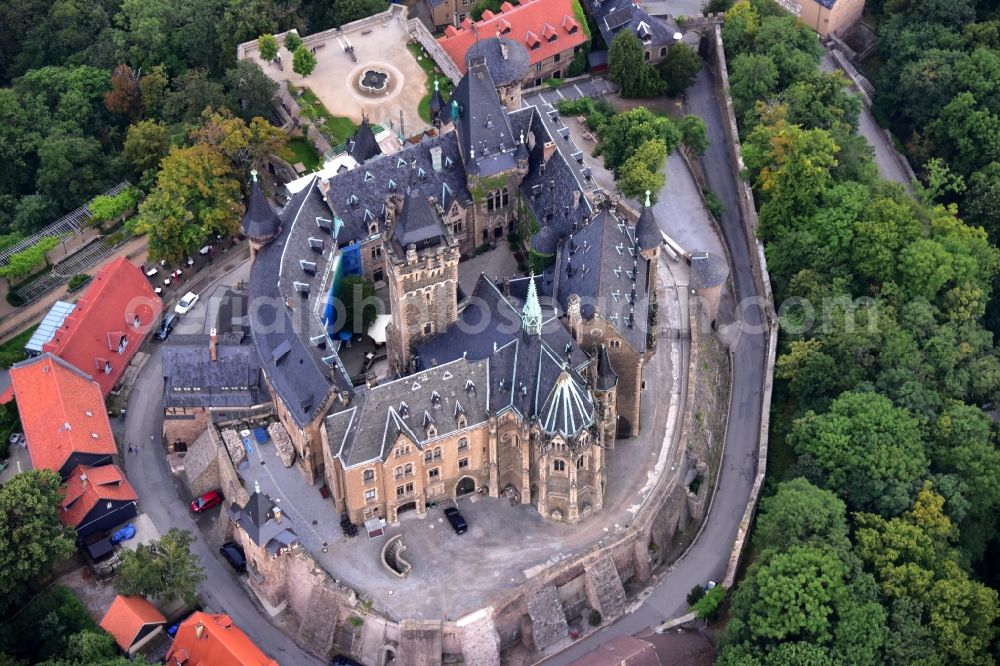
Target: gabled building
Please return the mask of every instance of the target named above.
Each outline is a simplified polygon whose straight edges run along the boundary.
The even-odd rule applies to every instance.
[[[286,568],[282,560],[298,542],[298,537],[292,527],[291,521],[271,499],[260,492],[258,487],[243,508],[234,504],[229,510],[234,539],[240,543],[244,549],[251,588],[272,606],[277,606],[285,600],[286,583],[285,578]]]
[[[97,272],[72,311],[65,318],[50,340],[43,345],[43,351],[52,353],[93,377],[100,387],[102,396],[107,397],[120,381],[131,360],[145,338],[152,330],[162,311],[163,303],[138,267],[122,257],[112,261]]]
[[[228,614],[213,614],[197,611],[180,624],[165,662],[167,666],[278,666],[278,662],[264,654],[243,631],[236,626]]]
[[[674,21],[650,16],[640,4],[634,0],[582,0],[586,5],[587,12],[592,16],[608,48],[621,31],[630,31],[643,43],[646,61],[653,64],[660,62],[667,54],[670,48],[680,40],[679,28]]]
[[[50,352],[16,364],[9,371],[32,464],[35,469],[49,469],[55,471],[65,480],[76,466],[96,467],[115,463],[118,452],[106,411],[100,387],[85,373]]]
[[[95,532],[106,531],[136,517],[138,496],[121,471],[115,464],[98,467],[90,467],[81,465],[74,468],[64,484],[60,518],[63,525],[76,528],[78,542],[82,541]]]
[[[143,597],[117,595],[100,622],[100,627],[113,636],[120,649],[131,657],[152,641],[163,634],[163,629],[166,619],[161,612]]]
[[[474,22],[468,17],[464,17],[455,24],[451,24],[452,17],[448,17],[444,36],[437,41],[463,73],[467,71],[470,51],[478,41],[493,38],[507,40],[527,55],[527,67],[520,71],[520,82],[528,86],[539,85],[547,79],[565,77],[576,54],[588,40],[585,28],[581,23],[582,16],[577,13],[578,0],[521,0],[517,5],[505,1],[497,14],[487,9],[479,22]],[[443,17],[449,12],[440,5],[432,5],[432,15]],[[498,71],[493,76],[503,78]]]

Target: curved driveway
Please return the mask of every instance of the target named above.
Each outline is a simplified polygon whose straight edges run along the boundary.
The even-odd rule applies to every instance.
[[[737,191],[729,161],[720,106],[714,96],[713,74],[706,63],[687,94],[688,112],[706,120],[711,145],[702,159],[710,188],[726,206],[720,227],[732,261],[732,275],[737,303],[747,303],[746,307],[737,311],[738,323],[744,323],[733,347],[733,387],[725,449],[717,489],[703,530],[686,555],[663,574],[641,606],[612,625],[591,635],[543,662],[547,666],[557,666],[571,663],[599,645],[623,634],[634,634],[681,614],[687,610],[686,595],[693,586],[711,580],[722,580],[753,483],[761,415],[761,390],[766,356],[766,338],[761,331],[764,319],[757,303],[757,293],[751,270],[747,243],[739,213]]]

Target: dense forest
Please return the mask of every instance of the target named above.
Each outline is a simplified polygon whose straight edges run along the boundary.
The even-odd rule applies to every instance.
[[[982,192],[961,191],[956,176],[997,189],[996,162],[988,142],[1000,141],[996,126],[997,52],[975,43],[996,35],[995,2],[977,8],[967,0],[886,2],[882,17],[884,109],[891,109],[894,128],[927,157],[915,159],[923,181],[914,197],[897,184],[880,180],[866,143],[855,135],[860,104],[840,75],[817,70],[821,49],[814,34],[769,0],[742,0],[728,11],[723,32],[746,164],[758,200],[760,226],[782,322],[773,410],[768,485],[754,532],[751,562],[732,596],[719,659],[721,664],[984,665],[997,663],[996,622],[1000,612],[996,590],[997,514],[1000,503],[1000,460],[996,425],[982,407],[995,400],[1000,384],[1000,360],[984,318],[1000,263],[1000,255],[981,224],[996,223],[996,206],[969,225],[958,217]],[[933,62],[962,62],[963,74],[943,81],[912,64],[929,53],[928,34],[949,44],[950,55],[936,53]],[[912,67],[910,80],[897,83],[889,72]],[[960,120],[947,109],[970,108]]]
[[[0,3],[0,246],[39,229],[126,177],[148,191],[156,185],[159,162],[172,150],[195,147],[205,108],[249,122],[256,116],[269,119],[275,85],[254,63],[236,63],[237,44],[295,27],[304,35],[342,24],[385,8],[386,0],[26,0],[11,0]],[[245,174],[225,173],[224,161],[205,156],[201,148],[200,163],[192,172],[246,180]]]

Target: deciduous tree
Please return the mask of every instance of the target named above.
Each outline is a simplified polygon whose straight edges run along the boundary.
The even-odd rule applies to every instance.
[[[279,45],[275,37],[270,34],[264,34],[259,37],[257,41],[260,58],[268,62],[273,61],[277,57]]]
[[[659,65],[659,72],[666,84],[665,93],[672,97],[676,97],[685,91],[694,81],[701,67],[701,60],[693,50],[682,44],[676,44],[667,54]]]
[[[618,175],[617,180],[618,189],[627,197],[643,201],[646,191],[650,191],[650,203],[655,203],[665,182],[665,176],[663,169],[666,159],[666,148],[664,142],[659,139],[651,139],[642,143],[617,171]]]
[[[194,554],[189,550],[193,538],[190,532],[173,528],[159,540],[140,545],[133,551],[124,551],[122,559],[122,564],[114,585],[120,594],[154,596],[170,600],[178,598],[193,606],[197,600],[197,587],[206,578]]]
[[[303,77],[309,76],[315,69],[317,62],[315,54],[310,49],[301,44],[293,53],[293,71]]]
[[[257,117],[268,119],[273,116],[274,97],[278,90],[279,85],[265,73],[256,62],[249,60],[240,60],[235,67],[226,73],[226,85],[235,107],[242,118],[248,122]]]
[[[697,155],[701,155],[706,151],[710,144],[707,133],[707,128],[704,122],[700,117],[692,115],[686,115],[678,122],[678,128],[681,134],[683,143],[693,152]]]

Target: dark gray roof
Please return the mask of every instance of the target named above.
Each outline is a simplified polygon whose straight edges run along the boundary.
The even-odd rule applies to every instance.
[[[659,246],[663,240],[662,235],[654,216],[652,208],[649,204],[648,193],[645,206],[644,204],[636,225],[636,238],[639,248],[644,250],[651,249]]]
[[[610,46],[615,36],[623,29],[631,30],[646,46],[668,46],[674,43],[673,34],[679,30],[676,24],[657,17],[652,17],[638,4],[634,4],[634,0],[586,0],[587,9],[593,18],[606,42]]]
[[[382,153],[372,129],[366,117],[358,127],[353,135],[347,144],[347,152],[360,164]]]
[[[251,184],[248,204],[242,222],[242,227],[245,234],[253,240],[265,242],[270,240],[278,233],[280,226],[280,221],[277,215],[266,200],[255,176]]]
[[[231,510],[232,518],[240,528],[244,530],[254,543],[265,548],[269,555],[276,555],[281,548],[289,546],[299,540],[291,526],[291,519],[282,511],[281,516],[281,523],[275,520],[275,505],[269,498],[256,490],[250,497],[246,505],[241,508],[234,505]]]
[[[601,345],[597,352],[598,357],[597,368],[597,375],[595,384],[595,388],[600,391],[605,391],[615,387],[618,381],[618,377],[611,366],[607,350],[605,345]]]
[[[648,315],[648,263],[640,254],[635,239],[635,229],[607,210],[600,212],[587,224],[577,230],[560,245],[555,263],[546,271],[542,285],[543,292],[555,296],[565,309],[570,295],[575,293],[581,298],[582,314],[586,319],[597,313],[611,324],[636,352],[645,350]]]
[[[515,167],[515,139],[506,111],[500,102],[490,71],[483,60],[479,58],[470,63],[469,70],[459,83],[451,98],[459,104],[460,116],[457,126],[462,154],[468,171],[486,176],[493,175]]]
[[[487,67],[495,85],[502,86],[521,81],[530,64],[530,57],[528,51],[520,41],[497,37],[477,41],[468,50],[465,57],[467,65],[471,64],[472,60],[480,57],[485,59]],[[503,51],[506,46],[506,55]]]
[[[514,408],[523,418],[541,417],[559,378],[565,371],[573,381],[574,389],[584,395],[584,403],[591,404],[585,381],[579,370],[589,364],[589,357],[576,343],[563,324],[554,317],[551,305],[543,302],[543,313],[547,312],[541,335],[529,335],[523,331],[521,316],[522,299],[527,290],[529,278],[510,280],[511,297],[507,298],[485,275],[481,275],[467,307],[460,313],[458,322],[418,347],[417,354],[423,367],[437,367],[463,355],[472,360],[487,359],[489,363],[490,394],[490,408],[498,414]],[[589,424],[576,417],[572,422],[582,426]],[[555,417],[554,423],[566,423],[562,417]]]
[[[690,263],[691,267],[690,288],[699,289],[715,287],[724,283],[729,275],[729,267],[725,257],[712,253],[705,252],[692,254]]]
[[[325,424],[332,452],[348,467],[386,458],[399,436],[404,434],[421,449],[448,435],[484,423],[488,417],[489,374],[487,360],[473,361],[459,358],[451,362],[372,388],[345,410],[327,418]],[[466,419],[463,427],[458,420],[461,414]]]
[[[256,325],[251,328],[252,339],[258,353],[261,366],[274,391],[286,406],[294,421],[301,427],[310,422],[332,391],[353,389],[322,323],[322,304],[328,290],[328,267],[333,254],[331,232],[318,225],[317,220],[327,220],[332,216],[314,179],[310,185],[291,198],[281,212],[283,230],[280,235],[257,254],[250,276],[250,313]],[[306,271],[302,261],[315,263],[315,274]],[[310,238],[322,240],[322,250],[318,251],[310,242]],[[295,284],[309,284],[309,292],[303,295]]]
[[[415,245],[418,250],[440,245],[445,234],[445,230],[438,214],[432,207],[427,198],[419,194],[407,194],[400,213],[392,229],[392,238],[398,252],[403,253],[408,246]]]
[[[417,144],[409,144],[400,151],[390,155],[380,155],[354,169],[333,176],[326,182],[329,204],[342,225],[337,236],[338,245],[365,241],[370,238],[369,225],[374,219],[381,228],[385,218],[385,200],[388,195],[404,193],[412,178],[411,169],[415,162],[416,177],[410,193],[418,193],[425,197],[434,196],[446,211],[456,199],[464,207],[471,202],[458,144],[458,138],[454,132],[448,132],[437,137],[426,139]],[[440,171],[435,171],[431,152],[441,150]]]
[[[545,255],[554,255],[558,246],[559,238],[557,228],[553,225],[544,225],[531,239],[531,248],[540,254]]]
[[[237,408],[246,408],[268,402],[270,398],[262,380],[258,355],[247,339],[241,344],[221,335],[217,345],[217,361],[211,361],[209,347],[210,335],[185,335],[175,334],[163,348],[164,407]]]

